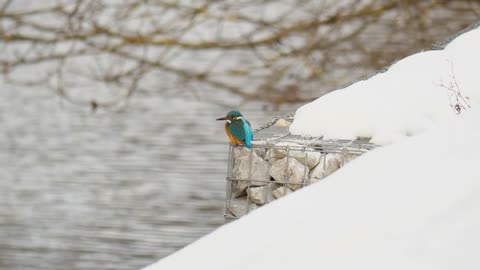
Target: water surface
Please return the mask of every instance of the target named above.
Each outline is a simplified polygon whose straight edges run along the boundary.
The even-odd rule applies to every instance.
[[[134,96],[125,108],[106,111],[100,110],[92,114],[87,108],[78,108],[64,103],[47,91],[30,89],[23,90],[4,88],[0,97],[0,122],[3,128],[0,137],[0,269],[135,269],[153,262],[173,252],[223,224],[223,208],[227,155],[227,146],[222,124],[213,120],[225,114],[226,107],[184,98],[164,97],[140,93]],[[253,123],[262,124],[281,112],[263,111],[260,104],[250,104],[243,110]]]

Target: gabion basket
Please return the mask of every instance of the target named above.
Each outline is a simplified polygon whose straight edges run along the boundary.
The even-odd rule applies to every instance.
[[[288,131],[288,126],[293,120],[293,114],[279,118],[275,118],[269,123],[255,131],[251,151],[242,146],[230,146],[228,166],[226,181],[226,198],[224,215],[226,223],[236,219],[272,201],[318,181],[326,177],[354,158],[376,147],[376,145],[369,142],[370,138],[361,138],[354,140],[325,140],[321,137],[305,137],[291,135]]]

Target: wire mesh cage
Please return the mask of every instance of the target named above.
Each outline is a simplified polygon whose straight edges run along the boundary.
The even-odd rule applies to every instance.
[[[361,138],[353,140],[325,140],[321,137],[305,137],[291,135],[288,130],[289,123],[293,122],[293,114],[279,118],[275,118],[264,126],[255,130],[251,150],[241,146],[230,145],[227,175],[225,208],[224,215],[226,222],[236,219],[270,202],[324,178],[354,158],[376,147],[376,145],[369,142],[370,138]]]

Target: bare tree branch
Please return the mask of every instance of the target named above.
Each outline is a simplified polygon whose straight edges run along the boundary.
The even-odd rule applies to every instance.
[[[480,3],[476,1],[419,0],[401,1],[396,0],[338,1],[292,0],[268,1],[221,1],[207,0],[197,1],[139,0],[117,1],[102,0],[48,1],[42,4],[25,0],[0,0],[0,67],[7,83],[54,85],[55,93],[71,103],[94,108],[116,106],[133,95],[138,88],[154,89],[160,92],[175,89],[207,99],[223,91],[238,97],[238,101],[262,100],[277,104],[306,101],[372,73],[396,59],[429,46],[440,39],[461,29],[477,20]],[[30,78],[25,78],[25,70],[42,66]]]

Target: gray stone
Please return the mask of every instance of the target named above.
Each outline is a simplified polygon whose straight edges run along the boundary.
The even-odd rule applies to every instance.
[[[280,118],[280,119],[276,121],[275,126],[282,127],[287,127],[291,125],[291,122],[288,121],[283,118]]]
[[[250,213],[255,210],[259,208],[259,206],[253,203],[250,203],[249,205],[249,209],[248,213]]]
[[[311,171],[310,176],[310,181],[313,183],[329,175],[335,171],[341,166],[342,162],[342,158],[340,154],[323,154],[318,165]]]
[[[286,158],[275,161],[272,165],[270,169],[270,174],[276,182],[282,182],[280,183],[286,182],[288,187],[293,190],[297,190],[303,186],[304,180],[308,180],[309,169],[304,165],[297,160],[293,158],[284,157]],[[286,163],[288,159],[288,164]]]
[[[239,198],[235,198],[231,200],[229,205],[229,209],[228,209],[232,215],[236,217],[240,217],[246,214],[248,208],[248,212],[250,212],[258,208],[259,207],[255,204],[250,202],[248,202],[246,197],[243,197]]]
[[[233,150],[234,154],[234,158],[236,159],[241,157],[244,156],[250,155],[250,150],[248,148],[242,147],[234,147]]]
[[[316,166],[320,162],[321,154],[320,152],[311,151],[310,152],[308,148],[304,149],[301,145],[294,143],[287,143],[284,142],[274,145],[282,148],[273,148],[267,152],[266,156],[270,163],[274,164],[273,163],[278,160],[284,158],[288,155],[292,158],[296,159],[301,163],[308,166],[310,169]],[[291,150],[287,151],[286,148],[287,146],[292,148],[296,150]]]
[[[293,192],[294,191],[285,186],[280,186],[282,187],[279,187],[272,192],[272,195],[277,199]]]
[[[270,163],[271,164],[272,164],[276,161],[280,159],[280,158],[275,157],[271,154],[272,152],[272,150],[268,150],[265,155],[265,158],[264,159]]]
[[[250,201],[258,205],[263,205],[275,199],[274,198],[272,194],[273,189],[277,186],[276,185],[272,183],[269,184],[264,186],[256,187],[251,187],[247,189],[247,193],[249,197]]]
[[[239,152],[239,156],[236,156],[233,169],[231,174],[232,182],[232,193],[234,197],[237,197],[245,195],[246,189],[250,186],[262,186],[268,184],[270,179],[269,174],[269,163],[258,157],[255,152],[248,151],[248,153],[243,152]]]
[[[351,154],[345,153],[347,154],[341,154],[342,162],[341,166],[343,166],[347,163],[353,160],[359,156],[360,155]]]
[[[259,157],[265,160],[265,158],[266,152],[264,148],[257,148],[256,147],[255,152],[257,155]]]
[[[245,147],[234,147],[234,156],[235,158],[239,158],[243,156],[247,156],[250,155],[251,150]],[[251,148],[257,156],[263,159],[265,156],[265,149],[256,147],[258,148]]]

